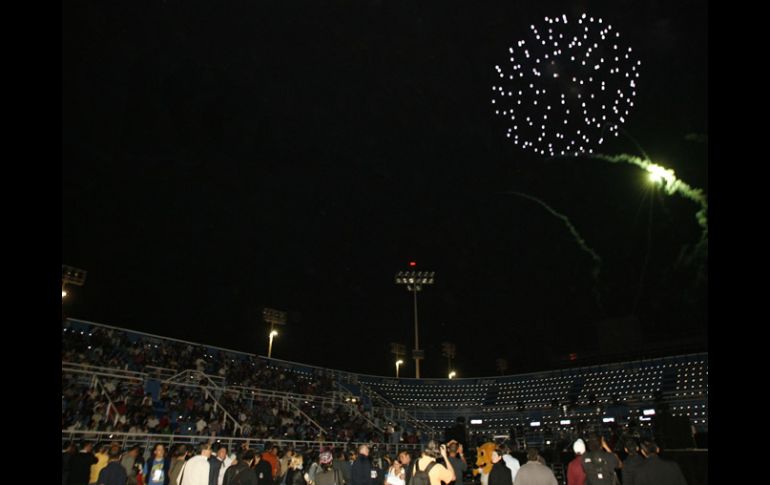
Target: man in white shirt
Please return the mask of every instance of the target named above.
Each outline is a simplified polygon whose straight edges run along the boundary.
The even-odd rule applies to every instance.
[[[177,485],[209,485],[210,466],[208,460],[211,455],[211,443],[205,443],[201,445],[200,454],[188,460],[181,470],[179,480]]]

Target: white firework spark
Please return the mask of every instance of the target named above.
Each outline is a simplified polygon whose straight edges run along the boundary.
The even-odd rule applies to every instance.
[[[546,26],[540,28],[531,24],[528,37],[520,40],[508,49],[508,64],[494,66],[500,81],[493,86],[491,103],[495,114],[510,122],[505,135],[517,145],[542,155],[559,156],[594,152],[594,147],[604,142],[606,131],[617,136],[619,128],[628,119],[639,84],[640,61],[636,59],[632,48],[622,45],[619,33],[600,18],[589,17],[584,14],[576,19],[563,15],[545,19]]]

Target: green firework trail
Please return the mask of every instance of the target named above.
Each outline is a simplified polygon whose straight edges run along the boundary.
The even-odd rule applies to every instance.
[[[639,167],[648,172],[652,180],[659,183],[667,194],[672,195],[676,193],[695,202],[700,205],[700,210],[696,214],[696,219],[699,225],[702,229],[701,239],[699,245],[705,243],[708,238],[708,221],[707,217],[708,207],[708,203],[707,198],[702,189],[692,187],[676,177],[674,171],[656,164],[651,161],[646,156],[644,159],[626,154],[612,156],[600,154],[591,154],[590,157],[614,163],[628,163]]]
[[[594,268],[592,272],[592,276],[595,284],[592,290],[597,305],[602,312],[603,308],[601,301],[601,296],[598,285],[599,281],[599,275],[602,261],[600,256],[590,247],[587,244],[567,216],[556,211],[543,201],[533,196],[515,191],[508,191],[504,193],[520,196],[537,203],[544,208],[555,217],[563,221],[579,246],[582,250],[590,255],[594,262]]]

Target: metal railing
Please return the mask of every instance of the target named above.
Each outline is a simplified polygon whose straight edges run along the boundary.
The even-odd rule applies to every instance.
[[[99,366],[87,364],[62,361],[62,372],[78,373],[85,374],[122,379],[129,379],[142,382],[147,378],[147,374],[139,372],[123,369]]]
[[[346,449],[353,449],[362,444],[366,444],[380,451],[390,453],[393,457],[399,450],[419,451],[423,448],[421,444],[395,444],[385,443],[295,440],[263,438],[224,437],[216,436],[170,434],[132,433],[108,431],[62,430],[62,443],[86,440],[97,442],[117,442],[124,450],[134,445],[142,447],[146,450],[151,450],[153,445],[157,443],[165,444],[169,447],[179,444],[194,445],[217,442],[227,445],[229,450],[237,449],[243,444],[258,450],[264,449],[267,444],[276,445],[280,448],[289,448],[310,451],[319,451],[331,448]]]
[[[381,407],[391,409],[395,413],[394,418],[398,421],[402,421],[402,425],[406,423],[417,429],[427,433],[430,437],[435,437],[437,434],[435,429],[416,418],[405,410],[406,409],[396,407],[395,405],[370,387],[364,384],[359,384],[362,392],[364,393],[374,402],[375,400],[381,403]]]

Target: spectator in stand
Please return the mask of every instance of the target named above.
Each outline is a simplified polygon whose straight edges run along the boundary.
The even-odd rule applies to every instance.
[[[208,425],[208,424],[203,418],[203,416],[200,416],[199,420],[195,423],[196,429],[197,434],[200,435],[204,434],[205,431]]]

